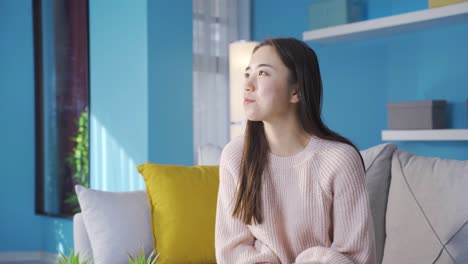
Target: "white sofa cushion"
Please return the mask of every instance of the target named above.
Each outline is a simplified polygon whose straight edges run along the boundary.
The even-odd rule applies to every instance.
[[[468,161],[450,160],[418,156],[398,149],[394,154],[392,161],[392,178],[389,193],[386,220],[386,239],[383,262],[385,264],[402,263],[468,263],[468,209],[467,203],[468,199]]]
[[[368,192],[371,211],[374,225],[377,263],[381,263],[382,261],[385,239],[385,218],[387,202],[387,198],[391,176],[391,162],[393,153],[397,147],[395,144],[389,143],[381,144],[362,151],[360,152],[365,164],[366,176],[366,187]]]
[[[107,192],[89,189],[82,186],[75,187],[79,202],[82,211],[83,221],[86,228],[91,246],[95,264],[106,264],[110,263],[117,264],[123,263],[128,264],[128,254],[136,256],[140,248],[144,250],[147,257],[155,247],[152,238],[150,210],[148,200],[145,191],[119,192]]]
[[[198,160],[197,165],[219,165],[222,151],[222,147],[211,144],[205,144],[200,146],[199,145],[198,154],[197,152],[198,158]]]
[[[80,260],[93,260],[93,257],[92,250],[87,231],[83,221],[83,218],[82,213],[78,213],[74,215],[73,220],[74,248],[74,252],[79,254],[80,258]]]

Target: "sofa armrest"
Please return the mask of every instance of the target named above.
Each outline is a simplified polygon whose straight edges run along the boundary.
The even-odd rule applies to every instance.
[[[73,220],[73,230],[74,248],[74,252],[80,254],[80,258],[83,259],[93,260],[93,254],[90,242],[86,228],[84,224],[82,214],[78,213],[74,215]]]

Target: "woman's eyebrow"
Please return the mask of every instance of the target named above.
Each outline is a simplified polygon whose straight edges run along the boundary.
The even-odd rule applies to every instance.
[[[267,64],[260,64],[256,67],[260,68],[258,67],[269,67],[274,69],[275,68],[271,65]],[[250,70],[252,68],[249,66],[247,66],[245,70],[246,71]]]

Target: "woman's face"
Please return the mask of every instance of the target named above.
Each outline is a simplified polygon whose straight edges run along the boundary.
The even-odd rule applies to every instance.
[[[283,64],[274,47],[267,45],[261,47],[255,51],[252,56],[249,65],[246,69],[245,76],[246,78],[244,86],[244,108],[247,119],[253,121],[264,121],[271,122],[275,120],[280,120],[295,112],[294,104],[298,102],[297,89],[289,84],[288,79],[288,68]]]

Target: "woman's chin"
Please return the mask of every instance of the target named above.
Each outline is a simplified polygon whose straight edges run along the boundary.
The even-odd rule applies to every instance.
[[[249,121],[262,121],[259,117],[255,116],[251,115],[253,116],[246,116],[246,119]]]

